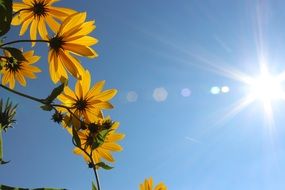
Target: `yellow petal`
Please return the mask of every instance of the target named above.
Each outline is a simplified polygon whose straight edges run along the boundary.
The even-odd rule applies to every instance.
[[[22,86],[26,86],[26,81],[23,75],[22,75],[19,71],[15,76],[17,80]]]
[[[40,56],[33,56],[29,58],[25,58],[28,60],[28,64],[33,64],[37,62],[40,58]]]
[[[113,142],[119,141],[123,139],[124,139],[125,135],[124,134],[116,133],[114,134],[112,134],[108,135],[107,140]]]
[[[38,26],[38,30],[40,35],[42,39],[47,40],[48,38],[48,34],[47,30],[46,25],[43,18],[40,18],[39,21]]]
[[[42,70],[37,67],[30,65],[29,66],[29,71],[32,72],[38,73],[41,72],[41,71]]]
[[[2,84],[5,85],[9,82],[10,78],[9,77],[9,73],[4,73],[2,77]]]
[[[90,88],[91,79],[90,72],[87,70],[86,70],[83,75],[82,78],[81,82],[82,84],[82,90],[84,95],[86,96]]]
[[[59,56],[62,66],[63,64],[65,68],[76,78],[78,78],[79,75],[78,72],[77,68],[70,58],[68,57],[64,51],[59,51]]]
[[[79,27],[74,27],[66,32],[65,31],[64,37],[65,35],[65,40],[68,41],[72,41],[85,36],[92,32],[95,28],[96,28],[94,24],[96,22],[94,21],[87,21],[89,22],[85,22],[80,25],[77,26]]]
[[[36,75],[34,73],[27,70],[22,70],[22,74],[26,77],[33,79],[37,78],[36,77]]]
[[[36,40],[37,37],[38,23],[37,19],[34,19],[31,24],[30,32],[30,36],[31,40]],[[32,42],[32,46],[36,45],[35,44],[35,42]]]
[[[95,95],[91,98],[93,99],[96,99],[102,101],[108,101],[114,97],[116,95],[117,91],[116,89],[109,89],[111,90],[107,90],[102,92],[97,95]]]
[[[72,90],[67,86],[64,88],[64,95],[66,95],[66,97],[74,102],[78,99],[77,98]]]
[[[57,33],[59,29],[60,26],[59,23],[50,16],[46,16],[45,18],[48,25],[51,30],[55,33]]]
[[[9,88],[14,89],[15,85],[15,80],[14,75],[11,74],[9,78],[10,82],[9,80]]]
[[[28,27],[31,23],[33,20],[31,19],[27,19],[29,20],[24,21],[21,28],[19,35],[21,36],[26,32]]]
[[[17,15],[13,17],[11,24],[14,25],[20,25],[21,23],[26,21],[30,19],[33,20],[32,17],[33,17],[33,13],[27,11],[23,11]]]
[[[33,2],[35,1],[29,0],[23,0],[24,4],[31,5],[33,5]]]
[[[78,98],[83,98],[83,92],[81,82],[79,79],[76,83],[75,88],[75,92]]]
[[[65,43],[63,46],[63,49],[68,50],[78,55],[85,56],[96,56],[96,53],[90,48],[86,46],[78,44],[69,43]]]
[[[66,17],[72,14],[76,13],[77,12],[71,9],[58,7],[49,7],[49,9],[48,9],[50,14],[55,17],[61,20],[62,20]]]
[[[94,45],[98,43],[98,40],[96,38],[89,36],[80,36],[80,38],[76,38],[76,39],[74,38],[66,39],[71,42],[70,43],[76,44],[80,44],[86,46],[90,46]]]
[[[97,148],[95,153],[98,153],[98,155],[110,162],[114,162],[115,161],[113,157],[110,152],[101,148]]]
[[[101,110],[102,109],[112,109],[113,108],[112,104],[111,104],[108,102],[99,102],[101,103],[97,103],[96,106],[97,108]]]
[[[30,50],[26,52],[23,52],[23,55],[26,59],[32,57],[34,53],[34,50]]]
[[[104,86],[105,82],[104,80],[97,82],[91,89],[88,94],[90,94],[94,95],[99,94],[102,90]]]
[[[59,77],[58,79],[55,67],[55,62],[54,53],[53,51],[49,51],[48,55],[49,65],[49,70],[51,78],[54,83],[56,83],[59,81]]]
[[[21,9],[25,9],[29,8],[29,6],[25,4],[16,2],[13,2],[13,11],[16,12],[20,10]]]
[[[101,147],[107,150],[114,151],[122,151],[123,149],[121,146],[115,143],[103,143]]]
[[[78,27],[85,21],[86,17],[86,12],[82,12],[84,13],[76,13],[69,16],[64,20],[59,29],[59,34],[62,35],[69,31],[70,30],[74,28],[77,28]]]

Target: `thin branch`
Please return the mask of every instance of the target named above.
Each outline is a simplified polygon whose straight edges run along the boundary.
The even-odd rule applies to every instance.
[[[43,100],[41,99],[36,98],[32,96],[19,92],[9,88],[1,84],[0,83],[0,87],[5,88],[3,89],[7,89],[6,90],[18,95],[32,100],[40,103],[44,104]]]
[[[12,14],[12,17],[14,17],[22,11],[27,10],[31,10],[31,8],[23,8],[25,9],[21,9],[17,11]]]
[[[96,180],[96,182],[98,190],[102,189],[100,187],[100,182],[98,173],[96,167],[96,163],[93,159],[92,155],[93,151],[91,149],[91,154],[88,154],[88,152],[80,146],[77,145],[74,141],[73,139],[72,141],[74,145],[75,146],[85,153],[89,158],[92,165],[92,166]]]
[[[42,42],[49,43],[49,41],[47,40],[16,40],[14,41],[13,41],[1,44],[0,47],[0,48],[4,49],[1,47],[6,46],[12,44],[18,43],[31,42]]]

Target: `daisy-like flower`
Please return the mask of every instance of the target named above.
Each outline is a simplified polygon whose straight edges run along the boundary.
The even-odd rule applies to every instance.
[[[95,122],[99,118],[103,118],[102,109],[110,109],[114,107],[108,101],[114,97],[117,92],[116,88],[102,91],[105,81],[101,81],[97,83],[90,89],[91,76],[87,69],[83,75],[82,74],[82,79],[77,81],[75,87],[75,91],[72,91],[67,85],[64,89],[64,92],[58,96],[58,98],[64,106],[69,107],[72,112],[78,117],[90,123]],[[59,111],[66,112],[64,108]]]
[[[2,84],[5,85],[9,83],[9,88],[13,89],[15,86],[16,81],[23,86],[26,86],[26,80],[25,78],[35,79],[36,77],[35,73],[41,72],[41,70],[37,67],[32,65],[40,59],[40,56],[38,56],[34,55],[34,51],[33,50],[26,52],[23,53],[24,58],[25,56],[26,61],[18,61],[13,57],[11,55],[8,51],[4,50],[4,58],[0,59],[4,62],[4,66],[1,71],[2,75]]]
[[[100,162],[102,158],[110,162],[114,162],[115,161],[111,153],[111,152],[115,151],[117,152],[122,151],[123,148],[116,142],[122,140],[125,136],[126,135],[119,133],[115,133],[119,126],[119,122],[113,122],[110,128],[110,132],[107,135],[104,141],[100,146],[96,148],[92,151],[92,148],[91,149],[92,144],[92,140],[96,134],[96,129],[94,128],[93,130],[89,128],[87,129],[78,131],[78,135],[80,139],[81,143],[81,148],[85,150],[89,155],[91,155],[91,150],[92,152],[92,158],[95,163],[99,163]],[[84,153],[80,148],[76,147],[74,149],[74,153],[80,155],[82,155],[87,162],[91,162],[89,156]],[[108,119],[100,119],[98,120],[102,123],[107,122],[105,121],[110,119]],[[72,135],[72,131],[70,127],[66,128]]]
[[[145,179],[145,181],[141,184],[140,185],[140,190],[167,190],[167,188],[164,184],[164,183],[161,182],[153,188],[154,184],[153,186],[153,179],[150,177],[149,179]]]
[[[19,13],[13,19],[11,25],[18,25],[23,24],[20,31],[20,35],[23,35],[27,30],[30,25],[30,38],[35,41],[37,37],[38,32],[42,39],[47,39],[48,31],[46,25],[47,24],[52,31],[57,32],[60,26],[59,21],[61,22],[63,20],[69,15],[74,14],[76,11],[69,9],[60,7],[56,7],[52,6],[53,3],[59,0],[23,0],[23,3],[13,2],[13,11]],[[36,43],[34,42],[31,44],[33,45]]]
[[[74,54],[81,56],[85,56],[91,58],[98,57],[97,53],[90,47],[99,41],[95,38],[87,35],[95,29],[94,21],[85,22],[86,16],[86,12],[83,13],[76,13],[67,17],[63,22],[60,27],[55,36],[49,38],[49,43],[50,47],[48,55],[49,67],[49,71],[53,82],[57,83],[62,77],[67,79],[68,77],[66,70],[70,73],[75,77],[80,79],[81,75],[84,70],[81,64],[73,55]]]

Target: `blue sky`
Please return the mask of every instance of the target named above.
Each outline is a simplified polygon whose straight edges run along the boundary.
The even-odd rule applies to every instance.
[[[99,58],[95,60],[82,59],[83,65],[91,71],[93,82],[106,79],[106,88],[117,88],[119,92],[112,102],[116,106],[113,110],[105,113],[111,115],[114,120],[120,121],[120,132],[125,133],[127,137],[120,143],[124,148],[123,152],[114,154],[116,162],[112,171],[99,171],[103,190],[129,190],[138,189],[138,185],[146,178],[152,176],[155,182],[163,181],[169,189],[180,190],[238,190],[242,189],[263,190],[280,190],[285,188],[284,178],[285,160],[284,100],[273,101],[274,125],[269,123],[261,101],[255,101],[234,114],[230,114],[240,100],[250,92],[246,84],[233,78],[233,74],[238,72],[253,77],[259,74],[260,57],[266,57],[269,71],[276,74],[284,71],[285,29],[284,31],[285,2],[280,0],[271,1],[267,0],[240,1],[214,0],[140,1],[126,0],[116,1],[112,0],[98,1],[82,0],[80,4],[63,0],[56,4],[81,11],[87,11],[89,19],[95,19],[97,28],[93,34],[101,42],[94,47],[99,53]],[[85,164],[82,158],[73,154],[71,139],[68,133],[50,120],[50,113],[41,111],[38,104],[8,93],[1,89],[0,97],[5,98],[9,97],[19,104],[16,127],[4,134],[4,157],[12,162],[0,168],[0,183],[25,187],[39,187],[43,186],[62,187],[74,190],[90,189],[93,173]],[[42,57],[38,64],[44,72],[39,75],[37,80],[30,80],[26,88],[15,86],[18,90],[44,98],[54,86],[49,78],[45,45],[39,45],[37,51]],[[156,88],[165,90],[168,94],[164,101],[158,102],[153,98],[153,93]],[[219,87],[228,86],[230,92],[213,95],[210,89],[215,86]],[[137,95],[136,101],[131,102],[126,99],[129,92]],[[181,90],[186,88],[192,92],[186,97],[181,96]],[[14,39],[13,34],[17,35],[19,28],[14,28],[7,39]]]

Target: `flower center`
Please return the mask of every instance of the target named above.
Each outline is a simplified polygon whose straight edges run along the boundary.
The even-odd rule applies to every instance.
[[[21,67],[22,63],[17,61],[17,60],[12,57],[9,57],[7,61],[7,64],[5,66],[6,69],[11,72],[16,72],[21,69]]]
[[[78,101],[77,99],[77,103],[76,101],[75,106],[78,110],[83,111],[85,108],[86,110],[87,105],[87,101],[83,99],[79,99]]]
[[[45,7],[46,3],[45,5],[44,2],[34,2],[33,5],[33,9],[34,15],[41,17],[39,16],[45,16],[47,12],[46,8]]]
[[[50,46],[50,48],[56,51],[56,52],[60,51],[58,50],[61,49],[64,44],[63,38],[61,37],[56,36],[52,38],[49,40]]]

